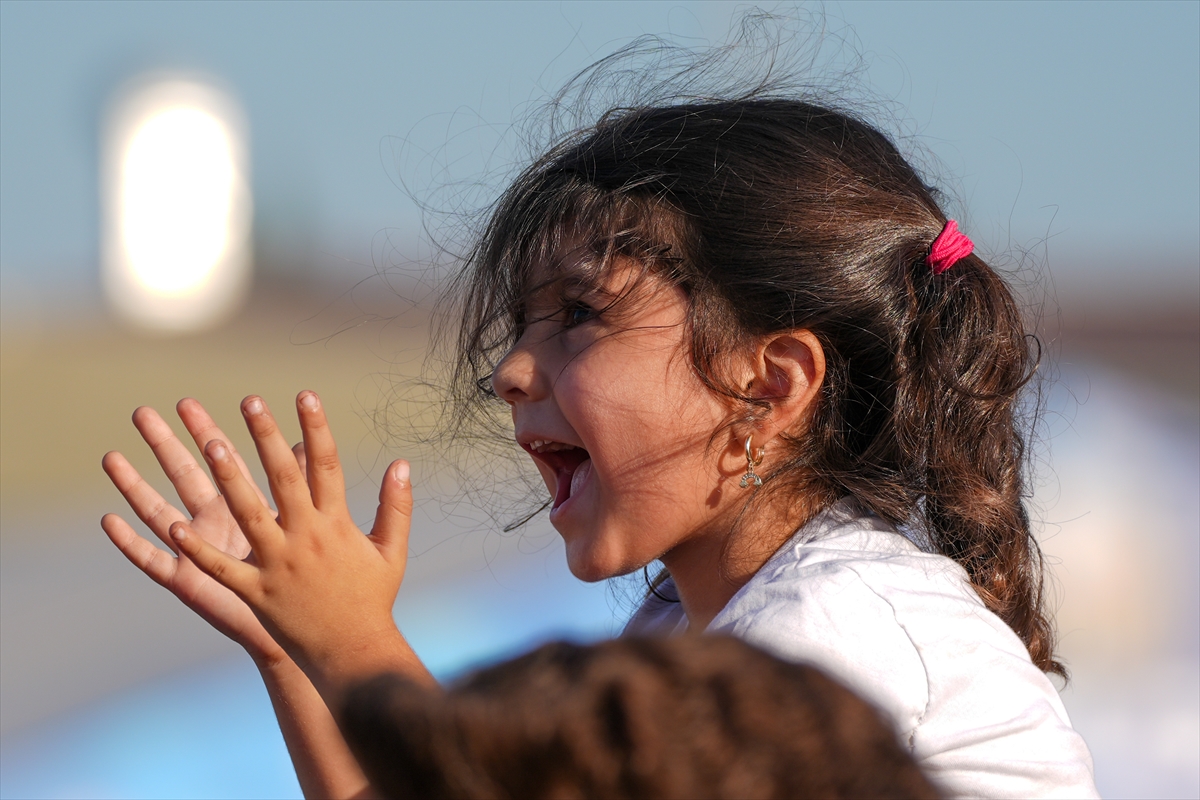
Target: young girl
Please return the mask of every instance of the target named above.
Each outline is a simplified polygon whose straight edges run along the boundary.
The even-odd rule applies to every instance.
[[[1091,761],[1045,673],[1062,674],[1043,602],[1043,569],[1022,500],[1025,443],[1019,425],[1020,393],[1036,367],[1013,295],[942,211],[937,196],[883,134],[855,116],[788,97],[751,95],[618,109],[563,139],[522,174],[500,199],[459,280],[463,315],[455,386],[472,390],[466,416],[504,402],[511,411],[516,443],[532,457],[549,490],[550,520],[564,538],[571,571],[590,582],[641,570],[657,559],[666,568],[628,628],[636,633],[724,632],[826,671],[880,707],[935,785],[951,797],[1095,796]],[[179,556],[171,559],[111,514],[103,528],[130,560],[248,650],[263,672],[303,787],[312,796],[351,796],[369,789],[334,720],[349,685],[383,671],[433,681],[392,621],[392,605],[404,573],[411,500],[408,464],[398,460],[386,470],[374,529],[364,538],[347,512],[338,457],[318,397],[305,391],[296,402],[305,442],[293,455],[260,397],[241,405],[279,512],[271,512],[225,436],[193,400],[177,409],[216,478],[215,490],[157,413],[140,408],[133,419],[177,489],[191,519],[158,497],[119,454],[106,455],[105,468],[137,513]]]

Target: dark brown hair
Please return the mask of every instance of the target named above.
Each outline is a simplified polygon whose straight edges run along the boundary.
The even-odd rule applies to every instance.
[[[351,691],[341,723],[347,740],[375,789],[388,797],[453,798],[782,798],[825,797],[933,798],[937,795],[879,712],[813,667],[784,662],[734,638],[704,636],[664,640],[627,638],[590,646],[556,643],[477,673],[445,693],[407,682],[398,676],[381,676]]]
[[[969,256],[941,275],[934,275],[924,259],[946,221],[937,190],[924,181],[885,134],[852,113],[787,97],[754,95],[730,100],[694,100],[659,106],[614,109],[592,127],[570,133],[525,171],[501,197],[459,280],[464,316],[455,381],[463,407],[484,403],[489,375],[521,333],[533,264],[552,256],[565,240],[584,248],[601,271],[618,255],[634,259],[649,272],[682,288],[689,299],[690,358],[697,374],[736,409],[729,424],[750,420],[766,406],[723,377],[731,354],[769,335],[796,329],[810,329],[822,342],[828,371],[807,427],[781,437],[786,447],[755,502],[806,503],[819,510],[846,496],[962,565],[982,600],[1019,634],[1039,668],[1066,675],[1053,655],[1053,628],[1043,608],[1043,565],[1024,505],[1026,458],[1022,395],[1037,366],[1036,339],[1026,334],[1017,303],[1005,282],[978,254]]]

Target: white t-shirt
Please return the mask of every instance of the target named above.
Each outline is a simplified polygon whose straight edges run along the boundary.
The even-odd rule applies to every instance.
[[[1072,727],[1058,694],[1044,673],[1034,666],[1022,642],[1006,624],[984,606],[959,565],[947,557],[923,551],[878,517],[859,511],[852,501],[842,501],[815,518],[786,543],[730,601],[705,630],[734,635],[788,660],[812,664],[824,670],[885,712],[921,767],[942,791],[951,797],[1098,797],[1088,747]],[[681,605],[650,596],[626,627],[626,634],[673,634],[688,628]],[[671,598],[676,590],[668,581],[658,591]]]

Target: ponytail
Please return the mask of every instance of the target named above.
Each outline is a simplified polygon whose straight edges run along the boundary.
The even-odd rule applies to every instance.
[[[1053,658],[1054,632],[1043,611],[1043,560],[1025,509],[1025,438],[1019,426],[1021,394],[1035,374],[1040,355],[1036,338],[1026,335],[1016,303],[1001,278],[980,259],[970,255],[939,276],[923,263],[909,271],[910,320],[901,349],[895,415],[896,435],[909,453],[913,482],[922,489],[920,506],[924,532],[933,548],[960,563],[983,602],[1019,635],[1039,668],[1065,676],[1065,668]]]

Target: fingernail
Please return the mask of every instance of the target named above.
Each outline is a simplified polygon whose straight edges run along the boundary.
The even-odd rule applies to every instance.
[[[405,483],[409,480],[410,474],[410,467],[409,463],[405,461],[400,461],[393,470],[394,479],[398,482]]]
[[[262,413],[264,409],[263,404],[260,398],[255,397],[249,400],[246,404],[246,412],[253,415],[257,415]]]
[[[178,543],[182,543],[187,537],[186,530],[182,524],[178,523],[172,527],[169,532],[172,539]]]
[[[210,457],[214,460],[221,460],[225,459],[227,455],[227,451],[223,443],[218,440],[214,440],[206,449]]]
[[[309,392],[302,396],[299,403],[306,409],[310,411],[316,411],[319,406],[319,402],[315,393]]]

